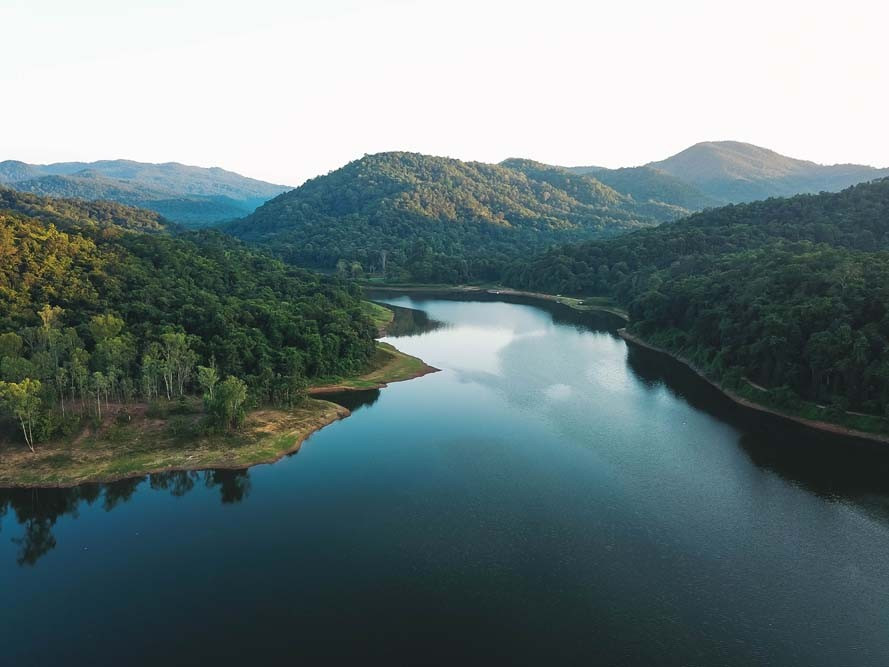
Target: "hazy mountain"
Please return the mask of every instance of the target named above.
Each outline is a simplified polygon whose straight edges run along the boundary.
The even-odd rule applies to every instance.
[[[646,165],[695,186],[706,196],[723,203],[745,202],[771,197],[823,191],[838,191],[855,184],[889,175],[889,169],[878,169],[868,166],[847,164],[837,165],[822,165],[781,155],[771,150],[740,142],[722,141],[700,143],[664,160]]]
[[[226,227],[230,232],[246,240],[266,244],[294,263],[331,268],[341,259],[361,262],[366,270],[381,264],[381,251],[387,252],[389,270],[407,266],[458,266],[456,276],[442,269],[450,277],[465,277],[467,260],[483,263],[556,242],[609,236],[670,220],[684,213],[678,207],[649,202],[639,203],[591,177],[526,160],[509,160],[499,166],[417,154],[396,152],[367,156],[327,175],[316,178],[264,204],[251,215]],[[418,273],[412,269],[411,277],[418,279]]]
[[[700,210],[732,203],[740,203],[780,196],[841,190],[855,184],[889,176],[889,170],[860,165],[822,165],[781,155],[771,150],[740,142],[723,141],[699,143],[668,158],[639,167],[614,169],[592,166],[567,167],[571,173],[590,175],[624,195],[631,196],[637,201],[652,201],[679,206],[691,210]]]
[[[20,161],[12,160],[0,161],[0,183],[9,183],[34,178],[40,175],[40,172],[32,166]]]
[[[152,164],[121,160],[87,163],[76,162],[33,165],[15,161],[0,162],[0,181],[17,190],[48,196],[109,200],[156,211],[173,221],[194,226],[204,225],[240,217],[251,212],[262,203],[286,190],[285,186],[270,184],[217,168],[201,168],[174,163]]]

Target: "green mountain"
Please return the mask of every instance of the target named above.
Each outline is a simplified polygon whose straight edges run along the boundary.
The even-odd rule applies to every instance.
[[[533,260],[512,266],[505,281],[516,287],[553,292],[608,296],[627,308],[631,316],[630,330],[688,359],[722,385],[757,400],[822,419],[855,423],[862,428],[887,430],[886,421],[846,413],[846,409],[889,417],[889,178],[851,187],[841,192],[776,199],[709,210],[674,223],[608,240],[570,245],[551,250]],[[829,406],[826,411],[813,407],[815,403]],[[757,391],[751,381],[769,391]]]
[[[527,160],[509,160],[499,166],[417,154],[395,152],[367,156],[267,202],[248,217],[225,226],[225,230],[242,239],[268,247],[293,264],[333,269],[340,260],[360,263],[362,271],[381,272],[385,252],[387,277],[456,282],[470,278],[496,275],[504,259],[558,242],[611,236],[673,219],[685,210],[655,202],[637,202],[592,178]]]
[[[154,233],[168,231],[170,227],[166,220],[158,213],[108,201],[87,201],[76,199],[48,198],[20,192],[0,185],[0,211],[19,214],[22,216],[35,219],[45,225],[54,225],[62,229],[73,228],[79,230],[102,231],[107,229],[146,232]]]
[[[71,427],[72,407],[95,405],[99,398],[124,403],[138,397],[149,402],[160,394],[175,397],[198,389],[197,366],[215,366],[219,379],[232,375],[245,382],[251,399],[257,403],[287,403],[304,384],[304,378],[350,374],[362,369],[373,353],[375,328],[362,310],[359,288],[289,266],[248,249],[236,240],[210,229],[170,235],[156,214],[111,203],[42,198],[0,187],[0,364],[0,404],[14,411],[27,398],[36,411],[33,425],[35,439],[48,438]]]
[[[693,211],[724,205],[806,193],[835,192],[855,184],[889,176],[889,170],[860,165],[822,165],[781,155],[771,150],[738,141],[701,142],[668,158],[639,167],[615,169],[591,166],[568,167],[569,172],[591,176],[620,193],[631,197],[639,202],[652,201],[674,205]]]
[[[568,168],[570,172],[590,175],[611,188],[640,202],[658,202],[679,207],[688,211],[696,211],[720,205],[718,201],[707,195],[695,185],[654,167],[644,166],[631,168],[609,169],[593,167],[578,167]]]
[[[0,162],[0,182],[17,190],[47,196],[113,201],[156,211],[172,221],[191,226],[200,226],[244,216],[269,199],[288,188],[251,179],[217,168],[200,168],[173,163],[151,164],[122,160],[87,163],[74,162],[45,165],[30,165],[15,161]]]
[[[650,163],[647,167],[656,169],[696,187],[706,196],[720,203],[737,203],[780,196],[827,191],[837,191],[858,183],[889,176],[889,169],[878,169],[868,166],[847,164],[839,165],[823,165],[784,156],[767,149],[735,141],[702,142],[664,160]]]

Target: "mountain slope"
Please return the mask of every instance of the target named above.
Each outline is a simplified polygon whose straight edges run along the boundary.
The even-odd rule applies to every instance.
[[[632,197],[638,202],[658,202],[679,207],[690,212],[716,206],[718,202],[705,194],[695,185],[654,167],[644,166],[638,167],[611,169],[592,167],[578,167],[568,168],[570,172],[589,175],[619,192]]]
[[[609,236],[676,218],[676,208],[647,202],[641,205],[588,176],[574,175],[557,168],[528,161],[511,160],[500,166],[408,153],[383,153],[367,156],[269,201],[248,217],[226,226],[227,231],[245,240],[269,246],[292,263],[331,268],[340,260],[358,261],[366,271],[381,268],[383,251],[387,256],[387,276],[416,279],[461,280],[484,273],[489,265],[520,253],[555,242]]]
[[[0,162],[0,184],[3,184],[35,178],[42,174],[32,166],[20,161],[10,160]]]
[[[46,198],[0,186],[0,211],[15,213],[39,220],[42,224],[52,224],[61,229],[74,228],[79,231],[84,229],[99,230],[112,227],[141,232],[160,232],[168,230],[168,226],[164,218],[155,212],[107,201],[88,201],[76,199],[54,198]]]
[[[771,197],[823,191],[836,191],[858,183],[889,175],[889,170],[860,165],[822,165],[781,155],[771,150],[736,141],[701,142],[666,159],[646,165],[697,187],[707,196],[724,203],[749,201]]]
[[[14,161],[0,162],[0,182],[21,191],[47,196],[104,199],[153,210],[176,222],[194,226],[199,226],[243,216],[287,188],[244,177],[218,168],[199,168],[175,163],[151,164],[122,160],[87,163],[58,163],[47,165],[30,165]]]

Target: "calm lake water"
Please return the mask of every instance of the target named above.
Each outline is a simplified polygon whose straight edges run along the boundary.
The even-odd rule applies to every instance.
[[[168,474],[66,490],[0,491],[0,664],[250,664],[390,656],[392,664],[495,661],[504,663],[660,665],[889,665],[889,450],[815,435],[734,408],[676,363],[628,346],[614,335],[614,320],[517,304],[394,297],[389,302],[423,312],[400,311],[396,346],[444,370],[379,391],[340,397],[355,413],[312,436],[297,455],[247,471]]]

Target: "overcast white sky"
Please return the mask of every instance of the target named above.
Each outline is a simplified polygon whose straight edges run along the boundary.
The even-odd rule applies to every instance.
[[[0,0],[0,158],[39,162],[117,158],[216,166],[290,186],[370,152],[406,150],[491,162],[515,155],[565,165],[631,166],[662,158],[701,140],[738,139],[822,163],[855,162],[889,167],[889,2],[848,0],[830,2],[681,0],[540,1],[315,0],[227,2],[223,0]]]

